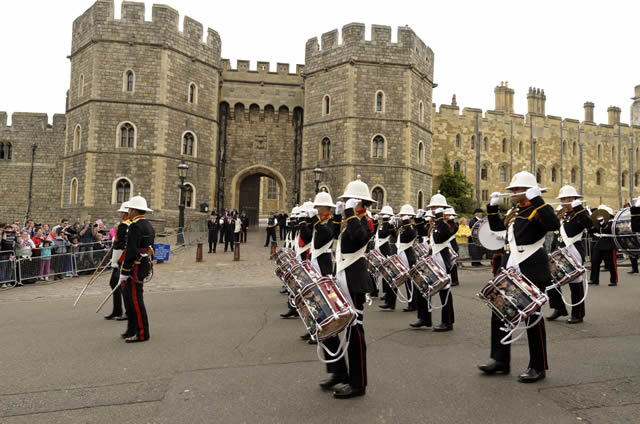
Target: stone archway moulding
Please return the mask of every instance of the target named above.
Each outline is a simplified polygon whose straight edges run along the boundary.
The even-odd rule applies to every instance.
[[[231,189],[232,196],[231,207],[237,209],[239,208],[240,186],[243,180],[248,176],[258,174],[270,177],[277,181],[281,188],[282,205],[287,205],[287,189],[286,180],[280,172],[275,169],[265,165],[254,165],[243,169],[234,175],[232,179],[232,191]]]

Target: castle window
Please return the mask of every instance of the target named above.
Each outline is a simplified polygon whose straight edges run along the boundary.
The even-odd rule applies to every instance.
[[[611,159],[612,161],[615,160],[615,155],[616,149],[615,151],[615,146],[612,146],[611,151]]]
[[[602,181],[602,171],[600,170],[599,169],[596,173],[596,185],[600,186]]]
[[[322,153],[322,160],[329,160],[330,158],[330,154],[331,144],[330,139],[325,137],[322,141],[321,143]]]
[[[637,187],[639,183],[640,179],[640,175],[637,171],[634,175],[634,187]]]
[[[376,186],[372,191],[372,199],[377,202],[376,203],[376,208],[379,209],[384,205],[384,192],[382,188],[378,186]]]
[[[323,98],[322,114],[323,116],[328,115],[330,114],[331,104],[331,100],[329,95],[325,95]]]
[[[470,147],[471,149],[475,149],[475,136],[471,136],[470,143]]]
[[[375,103],[375,111],[378,112],[384,112],[385,106],[385,97],[383,92],[382,91],[378,91],[376,92]]]
[[[72,178],[70,188],[70,204],[77,204],[78,202],[78,181],[76,178]]]
[[[0,143],[0,159],[4,159],[5,157],[5,145],[4,143]]]
[[[186,208],[194,208],[195,206],[195,190],[194,186],[190,183],[185,183],[184,194],[184,204]]]
[[[520,143],[519,141],[518,154],[520,154],[520,156],[523,152],[523,145],[522,140]]]
[[[600,160],[602,159],[602,147],[603,146],[599,145],[597,147],[597,159]]]
[[[456,161],[455,163],[454,161],[453,169],[455,173],[461,173],[461,166],[460,162]]]
[[[192,82],[192,83],[189,84],[188,91],[188,103],[192,104],[196,104],[197,102],[197,88],[196,84]]]
[[[78,93],[78,97],[79,97],[83,96],[84,82],[84,75],[82,74],[81,73],[79,78]]]
[[[543,182],[543,169],[539,167],[536,171],[536,180],[538,184],[542,184]]]
[[[419,104],[419,118],[420,122],[423,122],[424,120],[424,105],[422,101],[420,101]]]
[[[11,160],[12,158],[12,145],[9,141],[6,145],[6,158],[7,160]]]
[[[572,154],[574,157],[577,156],[577,142],[574,141],[572,145]]]
[[[573,168],[571,171],[570,179],[572,184],[575,184],[577,179],[577,172],[576,168]]]
[[[5,143],[0,143],[0,159],[4,159],[11,160],[12,158],[12,146],[10,142]]]
[[[640,162],[640,148],[636,148],[635,155],[635,160],[636,162]]]
[[[277,198],[277,194],[276,181],[272,178],[270,178],[266,181],[268,181],[267,186],[267,199],[270,200],[276,200]]]
[[[131,184],[129,180],[125,178],[121,178],[116,181],[115,186],[115,192],[116,196],[115,201],[118,205],[125,201],[129,200],[131,193]]]
[[[628,173],[627,171],[623,171],[621,175],[621,185],[622,187],[626,187],[626,181],[628,177]]]
[[[81,140],[81,129],[80,125],[76,125],[73,136],[72,147],[72,151],[80,150]]]
[[[195,138],[192,132],[187,132],[183,134],[182,153],[184,155],[194,156],[194,152]]]
[[[135,88],[135,75],[133,71],[132,70],[128,70],[124,72],[123,91],[130,92],[134,92]]]
[[[458,150],[461,146],[461,139],[460,134],[457,134],[455,140],[455,146]]]
[[[483,164],[481,167],[481,180],[486,181],[488,180],[488,168],[486,164]]]
[[[418,160],[419,164],[423,165],[425,161],[424,160],[424,144],[421,140],[418,144]]]
[[[119,142],[118,147],[123,148],[134,148],[136,143],[135,127],[131,123],[127,122],[124,122],[119,125]]]
[[[552,167],[551,172],[551,182],[555,183],[557,180],[557,171],[555,167]]]
[[[503,138],[502,143],[502,153],[506,153],[507,149],[507,142],[506,138]]]
[[[565,139],[562,143],[562,152],[563,157],[567,155],[567,143]]]
[[[418,191],[417,198],[417,205],[418,209],[420,209],[424,208],[424,198],[423,193],[422,191]]]
[[[488,190],[484,189],[481,192],[481,197],[482,201],[487,201],[489,196],[488,194]]]
[[[372,157],[375,158],[384,158],[385,142],[385,141],[384,137],[380,135],[377,135],[373,138],[372,143]]]
[[[488,151],[488,137],[484,137],[483,142],[483,147],[484,151]]]
[[[506,182],[506,167],[503,165],[502,164],[499,168],[499,176],[500,182]]]

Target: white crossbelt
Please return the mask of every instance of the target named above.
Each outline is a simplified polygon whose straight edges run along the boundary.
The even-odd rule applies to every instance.
[[[514,223],[510,223],[508,230],[508,241],[510,249],[510,255],[507,264],[507,268],[511,267],[515,268],[520,273],[519,264],[526,260],[538,250],[543,247],[545,239],[544,237],[532,244],[520,246],[517,245],[514,233]]]

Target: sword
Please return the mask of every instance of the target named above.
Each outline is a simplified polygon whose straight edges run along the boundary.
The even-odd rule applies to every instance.
[[[112,250],[113,248],[113,244],[106,253],[100,262],[98,266],[89,280],[75,301],[73,306],[75,307],[86,290],[90,284],[98,278],[108,267],[106,267],[101,270],[100,271],[96,277],[96,274],[100,268],[104,261]]]
[[[121,282],[119,282],[114,288],[103,301],[100,305],[96,311],[96,313],[98,313],[117,289],[121,286]],[[126,281],[128,280],[123,280]]]

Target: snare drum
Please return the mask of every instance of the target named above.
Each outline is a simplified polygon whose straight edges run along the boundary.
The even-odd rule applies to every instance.
[[[325,276],[314,282],[307,285],[301,289],[295,299],[295,304],[299,314],[309,334],[315,339],[321,341],[334,336],[338,334],[350,325],[357,317],[355,310],[349,305],[344,296],[338,288],[334,279],[330,276]]]
[[[283,281],[286,287],[292,296],[296,296],[300,290],[307,285],[320,280],[321,276],[309,261],[304,261],[294,265],[288,273],[284,277]]]
[[[385,259],[379,270],[380,274],[392,287],[397,289],[408,281],[410,280],[409,271],[402,261],[398,257],[396,254]]]
[[[458,255],[453,248],[449,246],[448,249],[449,254],[451,263],[451,268],[452,268],[456,265],[457,261]]]
[[[292,249],[284,248],[277,250],[274,256],[275,260],[276,266],[279,267],[284,263],[286,262],[290,262],[294,260],[296,260],[295,253]]]
[[[367,262],[368,270],[371,275],[375,277],[378,275],[380,268],[386,259],[386,257],[378,250],[375,249],[368,252],[365,256],[366,262]]]
[[[632,232],[630,208],[625,208],[618,212],[613,219],[612,224],[615,245],[617,249],[631,255],[636,256],[640,255],[640,234]]]
[[[551,274],[556,287],[560,287],[576,279],[586,272],[583,265],[577,263],[569,254],[567,248],[558,248],[549,255],[549,262]]]
[[[422,243],[417,243],[412,247],[415,255],[418,260],[429,255],[429,249]]]
[[[540,309],[547,301],[547,297],[538,288],[522,275],[510,268],[506,270],[503,269],[490,281],[486,285],[477,295],[488,304],[488,305],[506,324],[511,329],[516,328],[521,321],[528,318]]]
[[[451,282],[449,275],[439,266],[430,255],[419,260],[412,268],[409,273],[411,278],[423,297],[427,300],[444,288]]]

